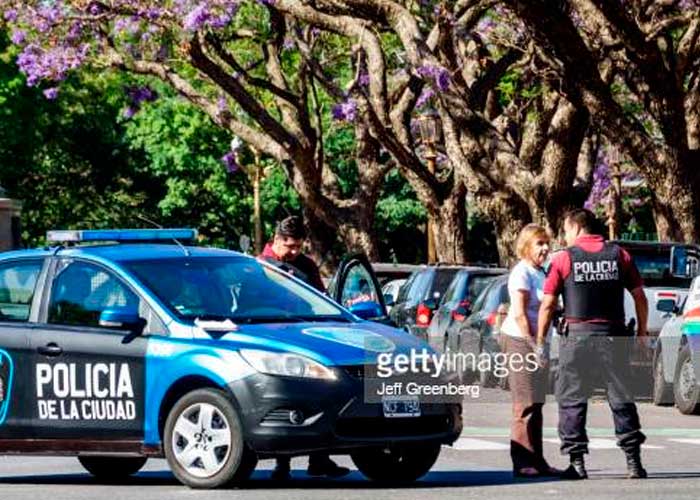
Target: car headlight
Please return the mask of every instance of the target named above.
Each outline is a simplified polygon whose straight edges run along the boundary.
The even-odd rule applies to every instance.
[[[323,365],[313,360],[303,356],[289,353],[284,353],[250,349],[241,349],[240,354],[253,368],[262,373],[272,375],[329,380],[336,380],[337,377],[334,371]]]

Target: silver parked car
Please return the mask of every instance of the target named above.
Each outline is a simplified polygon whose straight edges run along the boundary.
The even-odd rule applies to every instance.
[[[658,405],[668,405],[675,404],[682,414],[700,414],[700,277],[693,279],[687,298],[679,304],[671,298],[658,301],[656,309],[669,317],[662,329],[657,342],[654,355],[654,368],[653,402]]]

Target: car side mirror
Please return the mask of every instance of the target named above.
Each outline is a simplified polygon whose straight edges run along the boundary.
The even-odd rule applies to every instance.
[[[383,294],[385,304],[387,307],[392,306],[396,303],[392,294]]]
[[[657,311],[665,313],[677,314],[681,311],[674,299],[661,299],[657,301],[656,308]]]
[[[379,303],[372,301],[365,302],[360,302],[353,305],[349,307],[349,311],[355,315],[363,319],[368,320],[379,318],[383,316],[383,311],[381,306]]]
[[[140,334],[145,326],[146,321],[140,317],[136,309],[124,307],[118,308],[108,308],[102,311],[99,318],[99,325],[102,327],[124,330],[128,330],[136,334]]]

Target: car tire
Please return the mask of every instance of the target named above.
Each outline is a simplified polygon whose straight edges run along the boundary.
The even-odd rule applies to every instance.
[[[79,456],[78,459],[82,466],[92,475],[99,479],[110,481],[118,481],[123,480],[136,473],[143,467],[147,460],[147,457],[125,457],[103,456]]]
[[[659,406],[672,406],[674,403],[674,397],[673,384],[667,383],[664,378],[664,373],[663,358],[661,350],[657,350],[654,357],[653,370],[653,389],[652,400],[654,405]]]
[[[680,412],[684,414],[700,414],[700,386],[695,376],[693,363],[689,345],[685,344],[680,348],[674,379],[674,397],[675,403]]]
[[[427,444],[398,446],[389,448],[373,448],[352,453],[351,457],[353,462],[360,472],[370,480],[381,483],[408,483],[413,482],[428,473],[437,460],[441,450],[441,443],[425,443]]]
[[[212,489],[236,484],[248,478],[254,469],[256,461],[255,453],[247,449],[243,439],[242,428],[237,411],[225,393],[219,390],[206,388],[190,392],[177,401],[169,413],[165,424],[164,437],[165,456],[173,473],[180,482],[194,489]]]

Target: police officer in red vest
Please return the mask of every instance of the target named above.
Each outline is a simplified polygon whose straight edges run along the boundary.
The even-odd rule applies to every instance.
[[[564,472],[564,478],[585,479],[587,475],[583,456],[588,453],[588,439],[586,431],[587,402],[600,376],[607,391],[608,401],[613,414],[618,445],[626,454],[629,478],[644,478],[647,474],[641,463],[640,448],[645,439],[630,386],[631,370],[629,357],[634,340],[626,330],[623,304],[625,288],[630,291],[634,300],[638,323],[637,338],[641,343],[646,335],[648,306],[639,273],[629,253],[616,245],[608,243],[596,233],[600,225],[592,212],[584,209],[574,209],[565,216],[563,230],[568,247],[554,256],[544,287],[544,296],[538,317],[537,352],[543,357],[546,336],[556,307],[558,295],[563,294],[566,324],[560,344],[556,394],[559,407],[559,432],[562,454],[569,454],[571,466]]]

